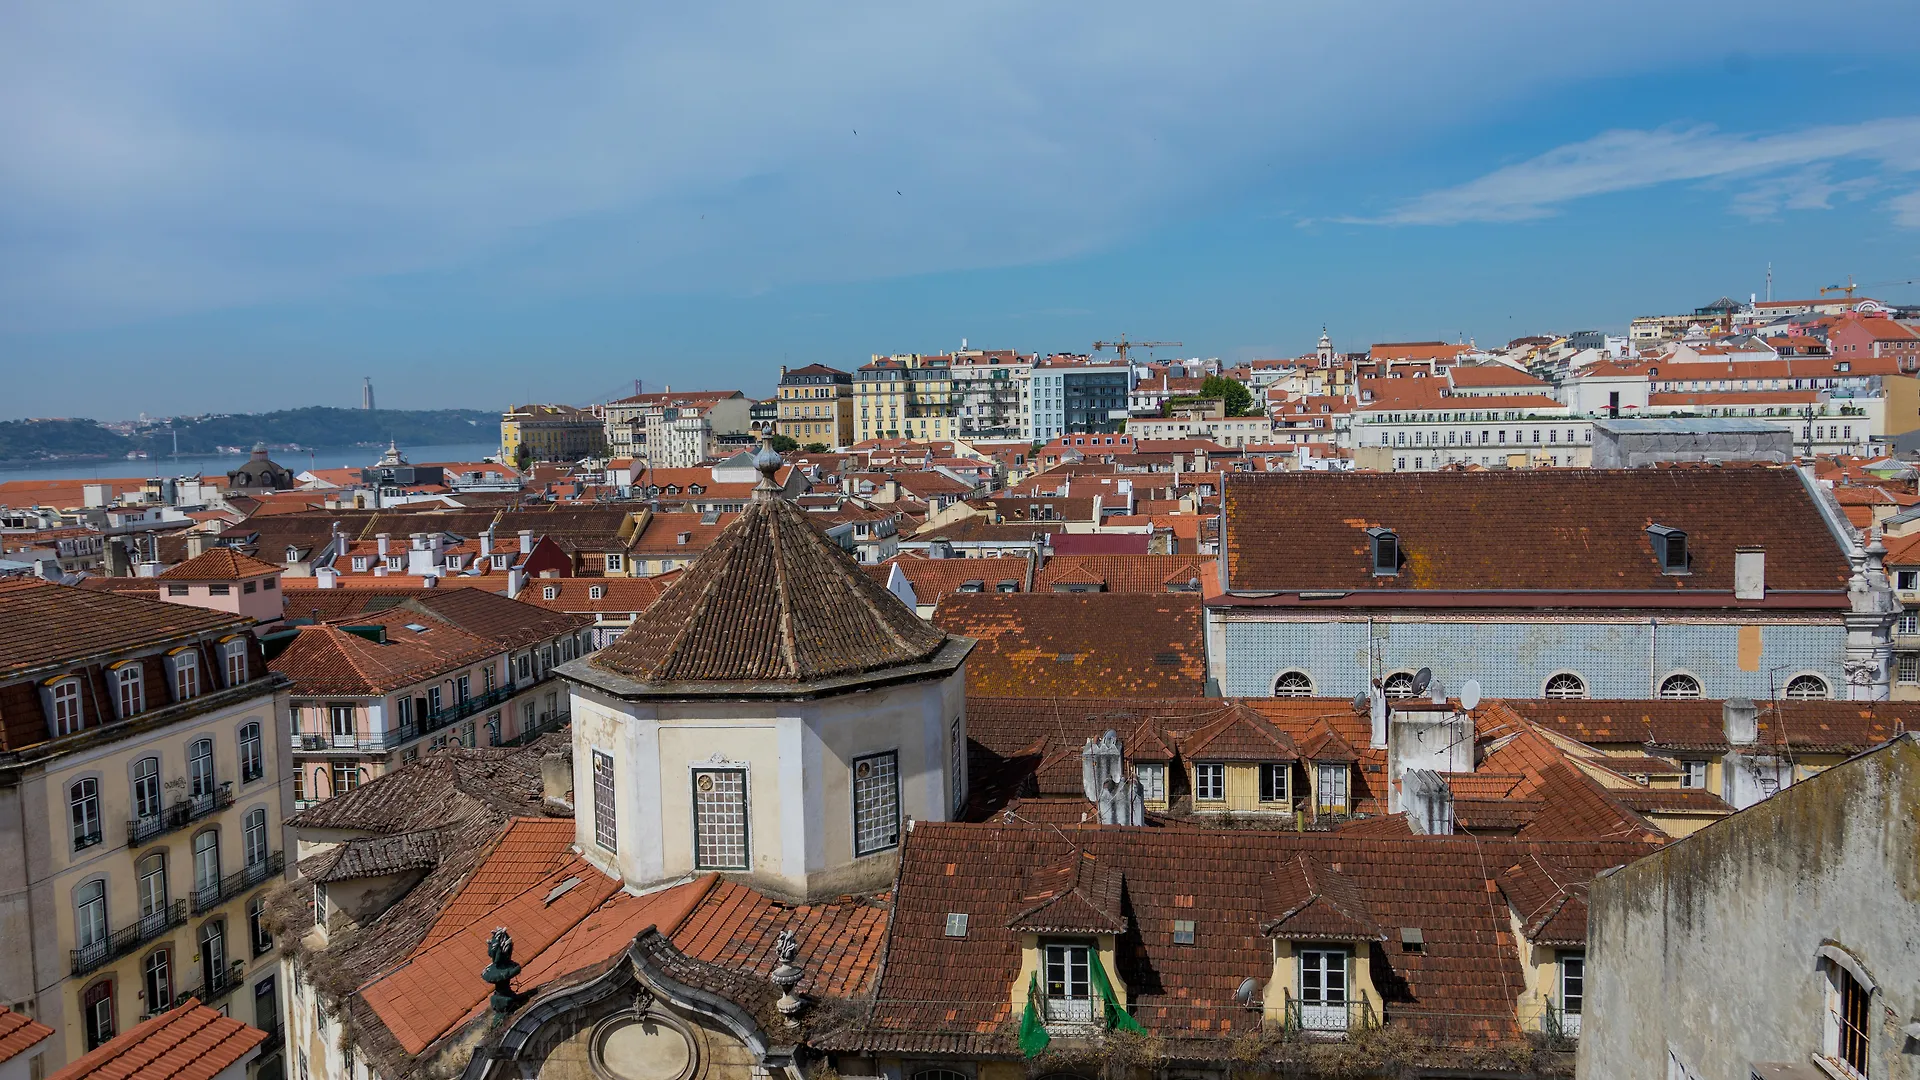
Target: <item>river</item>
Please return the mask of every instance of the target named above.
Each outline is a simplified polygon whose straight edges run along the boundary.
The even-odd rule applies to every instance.
[[[202,475],[224,475],[249,459],[246,453],[242,454],[159,456],[149,459],[114,459],[97,461],[12,465],[0,464],[0,482],[22,480],[151,478],[159,476]],[[361,446],[300,451],[280,451],[269,454],[274,461],[296,473],[311,468],[361,467],[371,465],[384,453],[384,447]],[[418,464],[446,462],[477,462],[498,452],[498,443],[404,446],[400,450],[409,461]]]

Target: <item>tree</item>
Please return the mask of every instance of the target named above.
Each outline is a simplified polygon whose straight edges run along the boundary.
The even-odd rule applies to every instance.
[[[769,444],[776,452],[786,454],[798,449],[800,445],[797,440],[787,435],[775,433],[769,437]]]
[[[1214,375],[1204,378],[1199,396],[1209,398],[1224,398],[1227,416],[1241,416],[1252,415],[1256,412],[1251,392],[1243,384],[1223,376]]]
[[[533,455],[529,445],[523,442],[516,446],[514,454],[514,462],[517,470],[523,473],[527,471],[533,462]]]
[[[829,448],[826,444],[818,442],[813,442],[805,445],[804,450],[809,453],[824,453],[828,452]]]

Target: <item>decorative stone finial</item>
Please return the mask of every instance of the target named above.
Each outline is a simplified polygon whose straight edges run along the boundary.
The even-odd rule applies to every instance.
[[[491,964],[481,972],[483,980],[495,986],[490,1001],[493,1012],[501,1017],[511,1012],[522,1002],[524,996],[512,990],[511,983],[523,968],[512,959],[513,943],[507,928],[503,926],[495,929],[488,939],[487,949]]]
[[[774,950],[778,965],[770,975],[770,979],[783,995],[775,1005],[791,1028],[799,1025],[798,1015],[804,1008],[807,1002],[794,994],[794,989],[804,976],[804,971],[796,963],[799,945],[794,931],[790,927],[782,930],[776,939]]]
[[[776,479],[776,475],[784,463],[782,456],[772,448],[770,435],[765,435],[762,440],[760,447],[751,460],[755,468],[762,474],[754,489],[756,499],[776,498],[783,489]]]

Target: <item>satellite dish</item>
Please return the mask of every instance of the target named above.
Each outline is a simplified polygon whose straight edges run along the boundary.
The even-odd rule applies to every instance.
[[[1414,676],[1410,688],[1412,694],[1416,696],[1424,692],[1432,681],[1432,673],[1430,667],[1422,667]]]
[[[1369,708],[1369,696],[1365,693],[1361,693],[1356,695],[1353,701],[1353,707],[1356,712],[1366,712]]]
[[[1239,985],[1235,992],[1235,999],[1240,1005],[1245,1006],[1251,1005],[1257,986],[1256,979],[1247,976]]]
[[[1463,685],[1459,694],[1461,708],[1469,711],[1476,707],[1481,698],[1481,687],[1476,679],[1468,679]]]

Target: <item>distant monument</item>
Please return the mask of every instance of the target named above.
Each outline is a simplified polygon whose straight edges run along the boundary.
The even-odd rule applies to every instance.
[[[375,407],[374,393],[370,377],[363,377],[363,399],[362,408],[366,411],[373,411]]]

